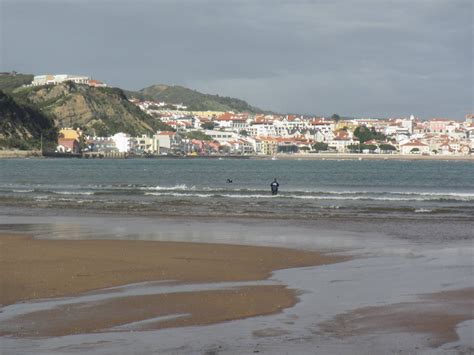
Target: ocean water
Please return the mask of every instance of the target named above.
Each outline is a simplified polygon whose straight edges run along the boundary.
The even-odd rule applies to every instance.
[[[93,354],[150,353],[150,349],[162,353],[172,352],[198,354],[215,352],[230,353],[314,353],[315,349],[327,354],[458,353],[472,350],[472,322],[458,325],[460,340],[433,350],[427,343],[428,335],[402,329],[392,329],[341,339],[321,330],[319,324],[342,313],[368,307],[419,301],[418,295],[473,287],[472,264],[474,228],[474,163],[446,161],[289,161],[179,159],[131,160],[30,159],[26,160],[0,160],[0,230],[33,234],[38,238],[61,239],[97,239],[164,240],[277,246],[334,252],[354,256],[353,260],[324,266],[275,271],[269,280],[300,291],[298,304],[277,314],[200,327],[175,328],[145,332],[110,329],[105,332],[39,339],[2,337],[0,348],[10,354],[62,354],[66,352],[85,352]],[[1,310],[0,322],[17,313],[24,314],[62,303],[69,304],[81,302],[91,294],[74,297],[12,305]],[[169,285],[133,284],[111,292],[160,293]],[[284,335],[264,338],[254,336],[256,331],[280,329]],[[271,196],[270,184],[274,177],[280,182],[280,194]],[[229,286],[220,284],[185,285],[193,290]],[[108,290],[101,297],[117,297]]]
[[[84,212],[121,213],[136,215],[235,217],[290,219],[352,218],[402,218],[466,220],[474,220],[474,163],[463,161],[316,161],[300,160],[169,159],[90,160],[69,159],[14,159],[0,161],[0,206],[7,207],[80,210]],[[270,183],[276,177],[281,185],[278,196],[271,196]],[[232,179],[233,183],[226,183],[227,179]]]

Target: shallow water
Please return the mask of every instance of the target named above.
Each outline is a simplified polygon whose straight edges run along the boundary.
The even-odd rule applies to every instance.
[[[379,218],[418,218],[420,214],[426,219],[471,219],[474,214],[474,162],[432,161],[282,161],[250,160],[206,160],[172,159],[150,160],[144,159],[122,160],[33,159],[29,160],[0,160],[0,205],[8,206],[71,209],[142,215],[208,216],[220,217],[224,216],[290,219],[347,218],[356,217]],[[280,181],[280,193],[276,196],[271,196],[269,184],[275,176]],[[233,183],[226,183],[227,178],[231,178]]]

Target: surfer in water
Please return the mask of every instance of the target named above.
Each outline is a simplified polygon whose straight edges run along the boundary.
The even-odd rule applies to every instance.
[[[270,184],[271,190],[272,195],[276,195],[278,194],[279,182],[278,184],[276,177],[273,182]]]
[[[233,183],[233,180],[229,178],[225,181],[228,183]]]

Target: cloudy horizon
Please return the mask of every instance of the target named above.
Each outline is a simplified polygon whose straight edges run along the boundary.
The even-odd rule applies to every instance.
[[[138,1],[84,0],[0,0],[0,70],[35,74],[52,73],[86,74],[124,89],[136,90],[157,83],[181,85],[207,93],[240,98],[259,108],[280,112],[329,115],[333,113],[357,117],[398,117],[413,114],[422,118],[445,117],[460,119],[473,111],[473,6],[470,0],[400,0],[395,2],[382,0],[337,1],[285,0],[234,0],[223,2],[216,0],[142,0]]]

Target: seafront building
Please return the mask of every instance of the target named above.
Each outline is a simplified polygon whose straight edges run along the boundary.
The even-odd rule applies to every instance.
[[[133,147],[134,153],[139,154],[147,154],[160,155],[160,149],[159,138],[157,134],[151,136],[143,135],[140,137],[136,137],[132,138],[131,146]]]
[[[80,144],[82,136],[82,131],[71,128],[64,128],[59,131],[58,140],[58,144],[56,148],[56,152],[61,153],[66,153],[79,154],[81,150],[81,144]]]

